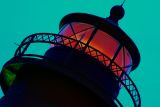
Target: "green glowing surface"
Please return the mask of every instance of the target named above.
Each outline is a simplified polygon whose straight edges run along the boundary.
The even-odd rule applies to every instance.
[[[3,75],[5,80],[7,84],[7,86],[11,86],[16,77],[16,75],[9,70],[8,69],[4,69],[3,73],[4,71]]]
[[[5,68],[2,70],[4,79],[6,82],[6,84],[8,87],[11,86],[14,81],[16,77],[16,73],[18,73],[18,72],[22,66],[24,64],[12,64],[10,65],[6,68]]]
[[[13,56],[14,52],[17,47],[18,46],[14,45],[15,42],[19,44],[25,37],[31,34],[39,32],[51,32],[58,33],[58,25],[60,21],[63,16],[72,12],[84,12],[98,15],[104,17],[108,16],[110,9],[113,5],[119,4],[124,0],[1,0],[0,3],[0,53],[1,51],[0,58],[0,67],[2,68],[3,64],[7,61]],[[160,23],[159,18],[160,20],[160,5],[159,7],[160,1],[158,0],[126,0],[124,7],[126,11],[125,17],[121,20],[119,24],[122,28],[134,41],[137,45],[140,51],[141,55],[141,61],[139,67],[134,71],[130,75],[137,86],[140,92],[142,100],[142,107],[160,107],[159,99],[160,93],[160,76],[159,78],[160,73],[159,69],[160,63],[159,64],[160,59],[159,54],[160,56],[160,26],[159,28]],[[120,93],[119,98],[122,103],[126,105],[125,107],[133,107],[130,101],[129,96],[123,87]],[[36,49],[31,50],[33,53],[41,51],[42,47],[41,46]],[[0,92],[0,97],[4,95]]]

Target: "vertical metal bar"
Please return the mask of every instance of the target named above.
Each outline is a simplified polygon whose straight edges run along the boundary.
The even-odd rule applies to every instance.
[[[99,28],[95,28],[91,35],[84,48],[83,47],[83,51],[85,51],[94,37],[98,29]]]
[[[70,24],[71,30],[73,31],[73,35],[74,35],[77,41],[77,42],[73,48],[76,49],[76,48],[81,40],[82,40],[84,36],[83,34],[79,41],[78,38],[77,40],[76,33],[75,34],[74,30],[71,22]]]
[[[84,37],[85,35],[84,33],[79,40],[77,42],[74,47],[75,50],[76,48]]]
[[[116,58],[120,51],[122,47],[122,45],[120,44],[113,57],[110,62],[111,63],[107,66],[110,67],[111,67],[112,64]]]
[[[68,24],[70,25],[71,29],[72,30],[74,35],[76,35],[76,32],[75,34],[74,30],[72,26],[72,23]],[[76,39],[77,39],[77,38],[76,37]]]

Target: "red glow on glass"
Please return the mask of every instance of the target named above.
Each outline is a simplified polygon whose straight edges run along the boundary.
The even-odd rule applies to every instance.
[[[96,34],[90,44],[90,46],[94,47],[95,48],[103,53],[107,56],[111,58],[113,57],[119,45],[119,42],[112,37],[106,33],[102,31],[98,30]]]
[[[132,60],[130,55],[128,51],[124,46],[120,51],[118,55],[115,60],[115,61],[119,66],[123,68],[123,70],[127,72],[128,71],[129,71],[131,67],[126,67],[132,65]]]
[[[75,35],[74,34],[72,30],[70,25],[66,25],[62,31],[58,33],[65,36]]]
[[[94,29],[95,28],[91,28],[91,29],[86,30],[82,32],[78,33],[75,35],[77,39],[77,40],[81,40],[81,42],[86,43],[87,43],[88,40]]]
[[[120,44],[117,40],[105,32],[99,30],[98,29],[94,36],[89,45],[90,46],[96,49],[101,52],[101,53],[98,53],[94,50],[90,48],[86,48],[85,52],[93,57],[95,57],[96,58],[106,66],[110,64],[110,60],[106,58],[109,57],[111,59],[113,58]],[[83,23],[76,22],[72,22],[71,24],[64,25],[64,26],[59,33],[61,35],[63,35],[72,38],[72,39],[58,38],[57,41],[66,45],[67,46],[78,49],[82,49],[86,46],[77,42],[80,42],[79,41],[84,43],[85,44],[87,43],[92,34],[92,33],[95,29],[95,27],[91,25]],[[126,48],[124,47],[122,47],[116,58],[111,66],[112,66],[112,71],[113,71],[115,75],[120,76],[122,72],[122,70],[126,71],[128,74],[131,69],[132,61],[130,54]],[[107,57],[101,54],[102,53],[104,53]],[[73,38],[75,40],[72,40]],[[53,46],[54,45],[50,46],[53,47]],[[118,71],[118,72],[115,71],[119,70]],[[119,67],[116,66],[118,65]],[[122,68],[119,68],[120,67]]]
[[[80,31],[86,30],[93,27],[93,26],[88,24],[82,23],[73,22],[72,25],[73,29],[75,33],[82,32]]]
[[[76,27],[76,23],[73,23],[72,25],[73,29],[76,29],[76,32],[79,32],[75,34],[74,35],[75,31],[72,31],[71,25],[67,24],[69,25],[65,25],[67,26],[58,34],[62,35],[67,36],[74,39],[82,42],[85,43],[87,42],[94,29],[93,26],[90,25],[90,27],[87,23],[87,26],[82,29],[83,28],[79,28],[77,27],[82,27],[82,25],[85,26],[83,25],[85,24],[80,24],[80,26],[77,25]],[[74,47],[75,46],[77,42],[76,42],[72,40],[57,40],[60,41],[58,42],[63,41],[66,46],[69,46]],[[75,27],[77,28],[74,28]]]

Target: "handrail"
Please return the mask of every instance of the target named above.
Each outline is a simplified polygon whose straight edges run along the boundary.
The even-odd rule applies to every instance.
[[[111,71],[113,71],[118,82],[123,85],[131,97],[134,104],[134,107],[140,107],[141,105],[141,100],[140,95],[136,86],[132,80],[129,76],[119,65],[114,62],[109,66],[106,62],[109,61],[111,62],[111,59],[107,56],[98,50],[88,45],[86,50],[84,51],[85,53],[90,55],[100,61],[99,56],[103,56],[103,61],[101,61],[106,67],[111,69]],[[17,49],[15,53],[15,57],[20,56],[28,56],[25,53],[27,49],[30,45],[32,43],[40,42],[43,43],[48,43],[56,45],[65,46],[67,45],[68,46],[72,48],[73,48],[72,44],[70,43],[75,42],[79,42],[79,48],[76,47],[77,50],[82,51],[83,51],[83,46],[85,46],[85,43],[82,42],[69,37],[57,34],[47,33],[37,33],[32,35],[31,35],[25,38]],[[122,72],[123,76],[118,76],[118,72]],[[95,52],[96,54],[96,56],[94,56],[90,53],[92,52]],[[88,48],[89,52],[86,51]],[[32,55],[34,56],[33,54],[29,54]],[[39,56],[37,55],[35,55],[35,56]],[[59,42],[58,40],[59,38]],[[43,57],[42,55],[41,57]],[[69,42],[66,42],[67,41]]]

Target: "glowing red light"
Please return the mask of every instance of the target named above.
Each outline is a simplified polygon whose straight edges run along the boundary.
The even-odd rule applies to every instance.
[[[59,34],[62,35],[75,39],[70,41],[66,40],[60,40],[60,39],[57,41],[61,42],[63,41],[66,46],[74,47],[79,41],[84,43],[86,44],[91,36],[94,30],[95,30],[95,26],[84,23],[74,22],[72,22],[72,23],[64,25],[60,31]],[[88,45],[98,50],[102,53],[109,57],[111,59],[113,58],[120,44],[117,40],[105,32],[99,29],[98,29],[94,35],[94,36]],[[122,47],[120,51],[114,61],[117,65],[119,65],[122,69],[128,73],[131,69],[132,61],[130,54],[126,48],[124,47]],[[109,62],[105,62],[103,61],[105,60],[104,57],[99,55],[99,62],[100,60],[103,64],[105,63],[105,65],[109,64]],[[93,52],[88,55],[91,55],[93,57],[95,57],[97,53]],[[117,73],[119,74],[115,73],[118,76],[120,76],[122,72]],[[89,51],[90,50],[86,49],[85,53],[89,53]],[[84,45],[80,47],[85,47],[85,45]],[[114,65],[113,68],[114,70]],[[115,69],[117,69],[116,67]]]

